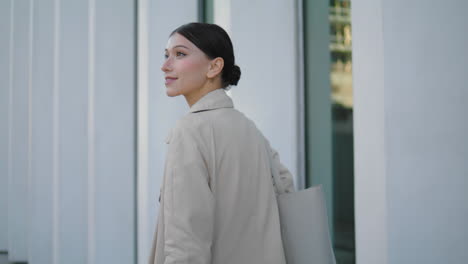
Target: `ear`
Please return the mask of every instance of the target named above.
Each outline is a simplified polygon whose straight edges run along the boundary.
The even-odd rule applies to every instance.
[[[224,67],[224,62],[223,58],[219,57],[215,58],[216,59],[211,60],[207,74],[208,79],[209,78],[213,78],[220,74],[222,71]]]

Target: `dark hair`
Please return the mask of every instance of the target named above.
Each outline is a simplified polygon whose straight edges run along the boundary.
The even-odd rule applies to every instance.
[[[229,36],[224,29],[217,25],[205,23],[189,23],[181,26],[174,30],[170,35],[171,36],[177,33],[183,36],[191,42],[201,50],[211,59],[219,57],[223,58],[224,62],[224,67],[221,74],[223,88],[226,88],[230,85],[237,85],[241,75],[241,69],[235,64],[235,60],[233,46]]]

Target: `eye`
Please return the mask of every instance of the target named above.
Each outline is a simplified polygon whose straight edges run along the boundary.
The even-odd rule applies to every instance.
[[[176,52],[176,56],[179,57],[187,55],[186,54],[182,52]]]
[[[164,58],[166,59],[170,56],[167,54],[168,53],[164,54]]]

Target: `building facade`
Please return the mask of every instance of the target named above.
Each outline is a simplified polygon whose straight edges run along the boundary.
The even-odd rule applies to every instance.
[[[146,263],[155,227],[159,192],[166,150],[165,137],[177,120],[188,111],[184,98],[167,98],[160,68],[168,35],[179,25],[195,21],[216,23],[228,30],[235,48],[236,62],[243,70],[239,85],[229,90],[235,106],[253,120],[278,151],[284,164],[292,171],[298,190],[321,183],[324,187],[335,249],[338,263],[464,263],[468,258],[468,193],[468,141],[465,136],[468,126],[468,88],[465,83],[468,40],[466,10],[468,3],[456,0],[441,1],[363,0],[274,0],[176,0],[172,1],[128,0],[7,0],[0,3],[0,220],[0,250],[12,262],[67,264],[80,263]]]

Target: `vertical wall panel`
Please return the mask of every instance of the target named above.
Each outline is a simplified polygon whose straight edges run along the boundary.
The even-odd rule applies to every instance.
[[[2,37],[0,43],[2,64],[0,120],[5,126],[0,135],[2,179],[0,202],[0,250],[8,251],[10,261],[20,261],[34,264],[49,263],[134,263],[136,258],[135,191],[135,45],[135,2],[130,0],[104,1],[19,0],[2,2],[0,33]]]
[[[149,4],[149,0],[138,0],[137,3],[137,87],[137,171],[137,228],[137,264],[143,263],[148,258],[150,246],[149,224],[150,220],[148,216],[150,211],[149,202],[150,198],[148,192],[149,170],[148,172],[149,160],[149,148],[148,144],[149,138],[149,124],[148,120],[149,113],[148,109],[149,79],[149,71],[148,67],[149,61],[148,56],[149,42],[148,44],[149,34],[148,30],[149,24],[149,13],[148,8]]]
[[[30,20],[30,1],[26,0],[14,1],[14,26],[13,39],[14,43],[13,56],[13,60],[12,122],[12,133],[11,137],[12,143],[12,169],[9,182],[9,210],[8,215],[9,247],[8,249],[10,261],[27,261],[27,239],[28,199],[28,177],[29,155],[29,70]]]
[[[145,27],[147,32],[139,32],[147,35],[146,36],[148,50],[139,49],[139,59],[148,60],[145,67],[138,70],[147,72],[146,80],[140,81],[143,76],[138,77],[140,85],[146,82],[146,86],[139,86],[139,93],[146,91],[147,97],[142,97],[146,102],[139,101],[138,104],[147,104],[148,108],[146,113],[139,112],[139,118],[147,114],[147,124],[149,138],[139,138],[139,146],[148,144],[147,157],[139,156],[139,159],[147,159],[147,171],[139,171],[138,181],[139,185],[138,190],[139,194],[138,215],[139,219],[138,228],[138,264],[147,263],[153,235],[155,229],[159,204],[158,200],[161,180],[163,174],[166,149],[165,138],[178,119],[189,110],[187,103],[183,97],[170,98],[166,96],[162,68],[164,50],[170,33],[177,27],[185,23],[197,21],[198,15],[198,0],[184,1],[180,0],[174,1],[142,1],[138,2],[145,2],[148,6],[147,12],[148,19],[139,25],[140,29]],[[140,163],[139,168],[145,168]]]
[[[54,68],[53,64],[54,54],[53,46],[54,38],[54,0],[34,0],[34,13],[33,17],[34,23],[32,73],[32,144],[31,197],[30,211],[31,217],[29,220],[30,231],[29,242],[29,264],[52,263],[53,202],[53,109],[53,74]]]
[[[388,239],[387,224],[386,163],[384,95],[384,61],[383,50],[384,46],[382,12],[382,1],[364,0],[353,0],[352,5],[353,45],[352,49],[353,59],[354,115],[355,174],[355,209],[356,243],[356,262],[364,264],[377,263],[388,264],[388,254],[387,243]]]
[[[464,263],[468,257],[467,230],[468,214],[467,191],[468,185],[468,142],[465,137],[468,126],[466,120],[468,93],[466,87],[468,35],[459,32],[466,32],[468,21],[466,17],[467,2],[455,0],[442,2],[438,1],[379,1],[357,0],[353,2],[353,60],[355,96],[356,196],[357,263]]]
[[[256,123],[259,128],[270,141],[271,145],[278,150],[282,161],[296,177],[296,183],[298,176],[298,134],[297,130],[299,126],[298,113],[298,103],[299,81],[297,80],[298,64],[296,53],[298,47],[296,31],[296,16],[295,1],[286,0],[276,1],[266,1],[232,0],[231,5],[231,11],[230,32],[235,50],[236,62],[241,68],[242,73],[239,85],[232,88],[232,95],[235,107],[244,113]]]
[[[59,256],[58,263],[80,264],[88,262],[88,139],[87,135],[88,129],[88,7],[87,1],[81,1],[65,0],[60,3],[60,17],[59,86],[59,162],[59,203],[58,244]]]
[[[0,4],[0,128],[1,126],[0,133],[0,251],[7,251],[8,243],[8,186],[9,164],[9,137],[10,93],[10,52],[11,14],[11,1],[1,1]]]
[[[90,124],[94,130],[94,185],[95,193],[94,210],[94,223],[95,255],[88,264],[112,263],[119,264],[135,263],[136,256],[135,247],[136,240],[135,211],[135,119],[135,41],[135,1],[125,0],[106,0],[95,2],[95,28],[91,30],[90,34],[94,33],[94,43],[90,43],[93,50],[90,59],[94,69],[93,95],[89,103],[94,103],[94,122]]]
[[[387,176],[386,180],[388,243],[388,262],[401,264],[420,263],[432,264],[468,262],[468,230],[465,226],[468,222],[468,141],[466,136],[468,129],[468,88],[466,83],[468,54],[467,16],[468,2],[459,0],[437,1],[423,1],[383,0],[382,4],[384,72],[385,149]]]

